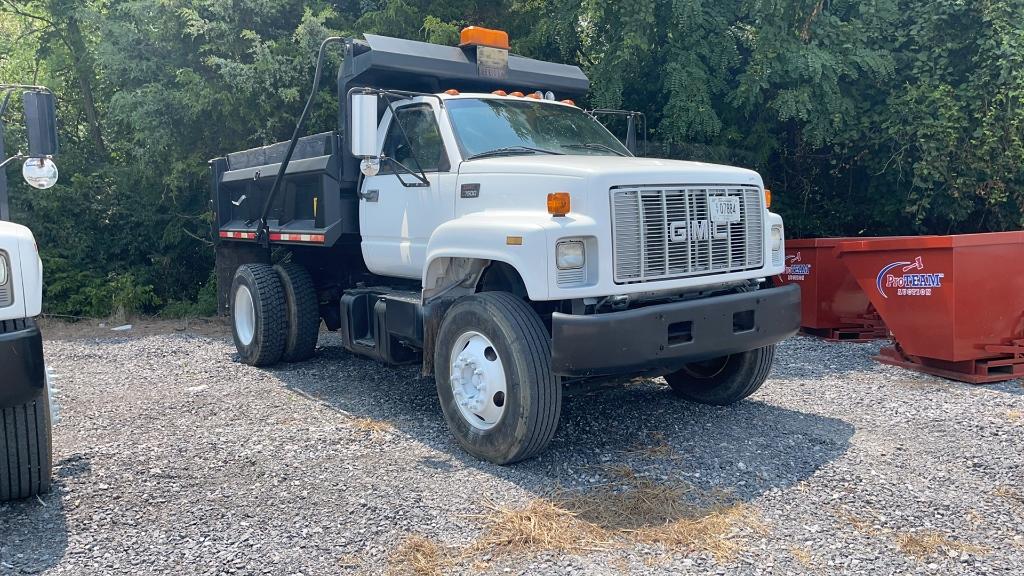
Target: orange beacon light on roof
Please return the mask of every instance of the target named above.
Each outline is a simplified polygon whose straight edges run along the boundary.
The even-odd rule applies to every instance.
[[[508,33],[503,31],[473,26],[462,29],[460,36],[460,47],[471,46],[483,46],[506,50],[510,49]]]

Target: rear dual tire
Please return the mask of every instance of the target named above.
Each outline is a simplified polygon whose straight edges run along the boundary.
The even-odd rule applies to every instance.
[[[260,367],[273,365],[279,361],[294,362],[310,358],[314,353],[318,335],[320,319],[316,293],[312,280],[307,271],[299,265],[290,263],[285,265],[245,264],[236,271],[231,288],[231,314],[233,339],[241,361],[250,365]]]

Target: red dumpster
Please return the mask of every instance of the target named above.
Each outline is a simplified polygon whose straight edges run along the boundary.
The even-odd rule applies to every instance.
[[[801,327],[803,333],[836,341],[846,341],[861,342],[888,337],[888,331],[881,319],[874,310],[868,297],[848,270],[836,257],[834,249],[838,243],[851,238],[818,238],[814,239],[790,240],[786,242],[786,267],[784,273],[776,279],[783,284],[798,284],[801,289],[802,315]]]
[[[843,241],[836,248],[837,256],[849,269],[893,333],[897,346],[885,349],[876,360],[948,378],[974,383],[996,382],[1024,376],[1024,231],[950,236],[897,237]]]

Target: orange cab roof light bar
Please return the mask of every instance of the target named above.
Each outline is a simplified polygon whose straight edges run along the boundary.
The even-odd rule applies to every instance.
[[[506,50],[510,49],[508,32],[503,31],[474,26],[470,26],[461,30],[459,47],[474,46],[482,46]]]

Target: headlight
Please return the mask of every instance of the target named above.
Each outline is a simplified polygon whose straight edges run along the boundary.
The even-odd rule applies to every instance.
[[[9,267],[7,256],[4,252],[0,252],[0,286],[4,286],[8,281],[8,265]]]
[[[582,268],[585,263],[585,250],[583,241],[573,240],[564,240],[556,243],[556,264],[559,269],[565,270]]]
[[[783,231],[781,226],[776,225],[771,228],[772,251],[779,251],[782,249],[783,239]]]

